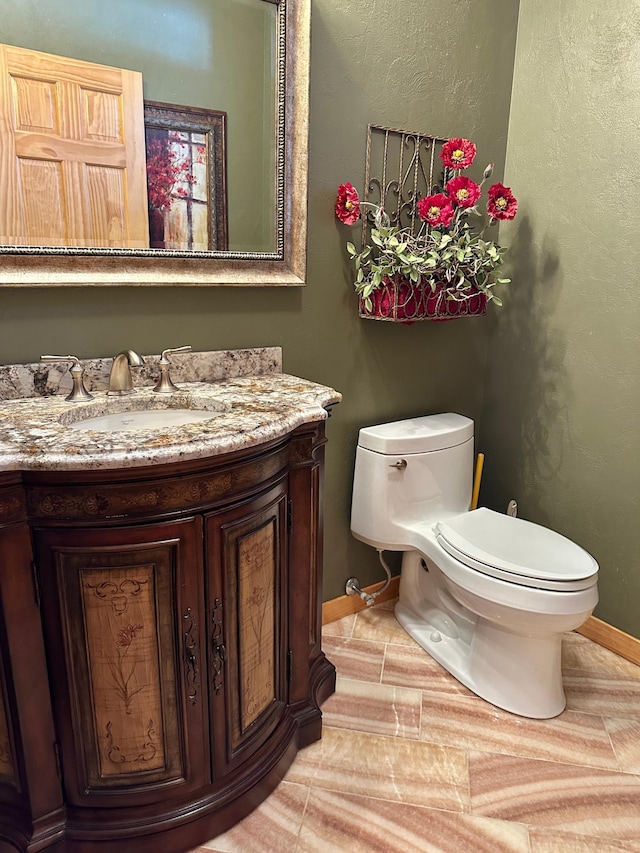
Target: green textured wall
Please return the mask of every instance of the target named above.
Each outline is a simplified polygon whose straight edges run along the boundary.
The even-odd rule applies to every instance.
[[[600,563],[600,602],[595,615],[640,638],[640,587],[638,521],[640,497],[640,301],[638,233],[640,229],[637,129],[640,118],[640,4],[635,0],[614,0],[605,4],[592,0],[521,0],[509,135],[506,179],[522,202],[518,218],[500,233],[511,245],[512,295],[503,312],[492,321],[481,435],[487,459],[481,498],[503,509],[511,496],[518,499],[522,516],[557,529],[588,549]]]
[[[5,363],[35,360],[41,352],[63,350],[82,356],[109,356],[126,346],[145,353],[188,342],[197,350],[281,344],[285,371],[337,387],[345,396],[329,422],[325,492],[325,599],[343,594],[345,580],[355,573],[364,584],[379,579],[382,574],[374,551],[351,538],[349,527],[350,495],[357,431],[363,425],[432,412],[452,410],[479,418],[489,323],[481,319],[439,324],[422,323],[409,327],[358,319],[344,242],[352,233],[334,219],[333,207],[337,185],[349,179],[362,190],[367,122],[446,136],[460,134],[476,140],[481,161],[496,160],[498,176],[504,163],[517,17],[516,0],[458,0],[453,21],[451,3],[438,0],[313,0],[310,132],[308,285],[300,289],[156,289],[151,288],[0,290],[0,360]]]

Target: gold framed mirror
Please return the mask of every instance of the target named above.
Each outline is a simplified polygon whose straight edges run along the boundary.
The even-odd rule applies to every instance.
[[[164,63],[172,53],[148,24],[154,51],[140,52],[136,63],[116,51],[121,49],[124,31],[131,40],[146,29],[138,22],[123,22],[110,5],[109,18],[117,20],[112,49],[79,44],[77,15],[72,26],[55,25],[54,9],[70,9],[68,0],[26,1],[20,7],[33,7],[30,18],[4,38],[9,46],[34,54],[38,71],[30,78],[20,67],[11,71],[6,57],[1,64],[0,102],[4,102],[4,114],[21,117],[15,93],[30,88],[36,97],[21,114],[33,123],[33,103],[47,105],[50,92],[58,93],[60,86],[43,72],[43,46],[53,61],[67,58],[83,67],[94,59],[110,73],[136,64],[145,103],[162,102],[182,111],[176,133],[201,132],[199,115],[207,111],[225,116],[226,147],[224,170],[220,171],[207,150],[211,133],[188,137],[197,143],[191,147],[216,176],[216,193],[228,193],[228,205],[216,200],[216,209],[228,217],[228,239],[210,238],[210,245],[223,248],[204,249],[197,241],[174,244],[199,248],[172,248],[168,241],[152,248],[149,235],[139,234],[131,244],[121,239],[121,229],[109,224],[103,242],[76,235],[65,245],[43,227],[46,239],[17,237],[19,216],[10,217],[0,249],[0,286],[104,286],[108,285],[191,286],[295,286],[305,284],[310,0],[179,0],[170,4],[151,4],[156,14],[175,35],[174,47],[186,39],[191,70],[162,72],[171,81],[168,90],[156,86],[153,63],[161,53]],[[105,134],[95,118],[108,113],[111,96],[103,96],[91,80],[73,102],[100,148]],[[252,124],[243,124],[240,105],[241,84],[263,95],[259,106],[244,107]],[[41,118],[33,126],[21,127],[33,153],[53,147],[42,142]],[[0,163],[5,177],[13,171],[18,188],[26,187],[28,172],[17,170],[15,152]],[[57,163],[43,172],[37,163],[31,183],[42,196],[47,174],[61,172]],[[104,33],[104,23],[91,20],[98,12],[84,13],[83,28]],[[264,52],[239,47],[234,37],[260,39]],[[0,12],[13,22],[18,14],[12,0],[0,0]],[[95,198],[102,198],[107,180],[93,168]],[[50,32],[62,32],[61,46],[47,42]],[[220,54],[222,64],[213,73],[208,57]],[[75,197],[61,177],[59,195]],[[207,31],[199,17],[203,11],[213,16]],[[260,135],[267,139],[261,150],[250,149]],[[42,19],[40,41],[34,21],[37,9]],[[112,111],[115,126],[124,110],[117,106]],[[131,0],[117,0],[128,11],[137,4]],[[140,15],[148,14],[149,4],[140,0]],[[236,88],[225,94],[221,87],[225,81]],[[250,67],[237,74],[236,60]],[[210,173],[199,184],[212,187]],[[189,183],[182,183],[176,191],[184,195]],[[144,218],[149,194],[144,186]],[[47,216],[52,204],[39,205]],[[180,15],[171,21],[169,8]],[[6,198],[0,202],[15,211]],[[184,66],[184,53],[177,58]],[[228,14],[237,5],[237,15]]]

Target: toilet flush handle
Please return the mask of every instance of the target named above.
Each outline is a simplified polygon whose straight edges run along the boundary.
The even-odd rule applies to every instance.
[[[389,467],[395,468],[400,471],[403,471],[407,466],[407,461],[404,459],[400,459],[394,463],[389,465]]]

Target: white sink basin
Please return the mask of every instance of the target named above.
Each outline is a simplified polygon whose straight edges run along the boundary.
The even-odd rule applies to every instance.
[[[79,430],[111,431],[150,430],[161,428],[168,428],[211,419],[219,416],[223,412],[189,409],[151,409],[149,410],[139,410],[108,414],[89,418],[68,424],[69,428]]]

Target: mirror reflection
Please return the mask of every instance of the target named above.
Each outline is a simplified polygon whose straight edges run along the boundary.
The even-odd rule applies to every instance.
[[[107,5],[93,0],[0,0],[3,24],[0,53],[0,125],[5,155],[0,163],[0,242],[3,246],[90,247],[99,252],[122,248],[145,254],[186,252],[274,253],[277,247],[278,107],[281,72],[278,50],[283,5],[267,0],[112,0]]]

